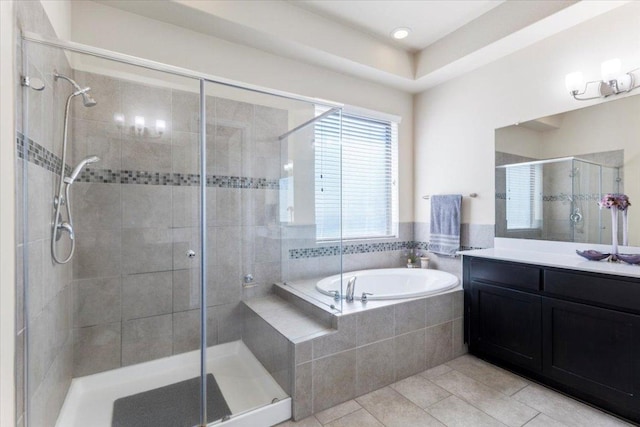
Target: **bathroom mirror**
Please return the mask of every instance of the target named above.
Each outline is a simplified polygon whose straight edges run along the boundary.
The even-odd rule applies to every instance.
[[[598,104],[497,129],[495,133],[496,237],[503,237],[605,244],[611,244],[611,217],[608,210],[600,210],[597,204],[602,194],[611,192],[628,194],[632,205],[628,212],[629,245],[640,245],[640,163],[640,96],[629,96]],[[620,225],[619,241],[622,242]]]

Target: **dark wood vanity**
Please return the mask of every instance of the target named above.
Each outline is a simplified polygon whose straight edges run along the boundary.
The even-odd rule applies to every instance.
[[[465,298],[465,338],[471,353],[640,424],[640,278],[587,272],[469,256],[463,256],[463,275]]]

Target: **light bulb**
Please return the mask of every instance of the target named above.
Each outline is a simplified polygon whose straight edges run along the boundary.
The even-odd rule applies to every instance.
[[[135,128],[139,130],[143,130],[145,125],[145,118],[142,116],[135,116],[134,120],[135,126]]]
[[[114,120],[119,127],[124,125],[125,118],[123,114],[119,113],[115,113],[113,117],[114,119]]]
[[[573,72],[566,75],[565,82],[567,90],[571,93],[575,92],[579,92],[580,90],[584,89],[584,80],[582,72],[578,71],[577,72]]]
[[[166,122],[163,120],[156,120],[156,132],[160,134],[164,133],[164,132],[166,129]]]
[[[621,71],[621,62],[619,58],[608,60],[601,64],[601,72],[603,81],[608,82],[617,78]]]

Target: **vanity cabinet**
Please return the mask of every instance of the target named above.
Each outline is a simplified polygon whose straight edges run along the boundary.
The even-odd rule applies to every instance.
[[[463,274],[465,293],[465,338],[472,353],[637,422],[640,422],[640,280],[626,277],[583,272],[465,256],[463,263]]]

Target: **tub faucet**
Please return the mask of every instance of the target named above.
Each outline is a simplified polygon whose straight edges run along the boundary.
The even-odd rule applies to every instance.
[[[355,285],[356,281],[356,276],[352,276],[349,280],[347,284],[346,294],[345,298],[347,302],[353,302],[354,300]]]

